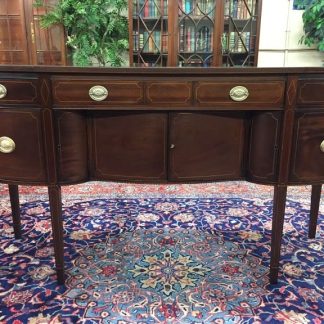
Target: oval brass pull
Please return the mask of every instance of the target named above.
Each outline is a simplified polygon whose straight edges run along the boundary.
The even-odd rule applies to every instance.
[[[0,99],[4,98],[7,94],[7,90],[5,86],[1,84],[0,85]]]
[[[14,141],[10,138],[5,136],[4,137],[0,137],[0,152],[3,153],[10,153],[14,151],[16,146]]]
[[[108,91],[104,86],[96,85],[98,86],[93,86],[89,91],[89,95],[91,98],[92,99],[96,101],[101,101],[105,100],[108,96]]]
[[[324,154],[324,140],[323,140],[320,145],[320,149],[322,153],[323,152]]]
[[[240,102],[241,101],[243,101],[247,99],[249,95],[249,92],[247,88],[243,86],[236,86],[231,89],[229,94],[232,100]]]

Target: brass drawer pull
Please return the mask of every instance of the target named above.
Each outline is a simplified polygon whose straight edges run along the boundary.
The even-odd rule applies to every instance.
[[[0,85],[0,99],[4,98],[7,94],[7,90],[5,86],[1,84]]]
[[[323,152],[324,154],[324,140],[323,140],[320,145],[320,149],[322,153]]]
[[[243,101],[247,99],[249,95],[249,92],[247,88],[243,86],[236,86],[231,89],[229,94],[231,98],[233,101],[237,101],[239,102]]]
[[[14,141],[10,138],[5,136],[4,137],[0,137],[0,152],[3,153],[10,153],[14,151],[16,146]]]
[[[89,96],[95,101],[101,101],[105,100],[108,96],[108,90],[103,86],[98,85],[91,87],[89,91]]]

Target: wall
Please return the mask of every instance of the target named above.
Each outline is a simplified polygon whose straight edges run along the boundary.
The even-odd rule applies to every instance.
[[[258,66],[262,67],[305,66],[323,66],[324,62],[324,53],[312,48],[299,44],[299,40],[303,33],[302,10],[293,10],[293,0],[263,0],[262,5],[261,27],[259,49]]]

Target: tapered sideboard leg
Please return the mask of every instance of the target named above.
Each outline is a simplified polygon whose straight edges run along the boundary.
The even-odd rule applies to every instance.
[[[19,194],[18,185],[8,185],[9,189],[10,200],[11,206],[13,223],[14,233],[16,239],[20,239],[21,237],[21,226],[20,211],[19,198]]]
[[[285,212],[286,197],[287,191],[287,186],[283,185],[275,185],[274,190],[273,212],[272,225],[271,255],[270,266],[270,283],[273,284],[277,283],[278,276],[280,255],[281,243],[283,231],[284,218]]]
[[[54,248],[56,268],[58,283],[63,285],[65,280],[64,271],[64,251],[63,228],[62,204],[61,195],[61,187],[57,185],[55,186],[50,186],[48,187],[50,206],[51,217],[53,234]]]
[[[309,225],[309,230],[308,234],[309,238],[315,238],[316,234],[316,229],[318,217],[319,208],[321,196],[322,185],[312,185],[311,202],[310,214]]]

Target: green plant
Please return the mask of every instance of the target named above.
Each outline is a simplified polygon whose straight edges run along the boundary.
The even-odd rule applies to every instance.
[[[42,0],[35,0],[35,6],[47,6],[47,13],[41,18],[41,27],[46,28],[56,24],[62,24],[65,29],[67,37],[67,45],[72,48],[72,56],[73,64],[79,66],[87,66],[96,63],[100,66],[110,65],[111,66],[121,66],[123,62],[122,54],[128,49],[128,19],[122,14],[127,7],[127,0],[59,0],[54,6],[50,7]]]
[[[300,42],[308,46],[317,45],[319,51],[324,51],[324,0],[313,0],[310,4],[305,10],[302,17],[303,17],[304,29],[305,35],[301,36]]]
[[[293,3],[293,7],[294,9],[303,10],[312,3],[313,0],[294,0]]]

